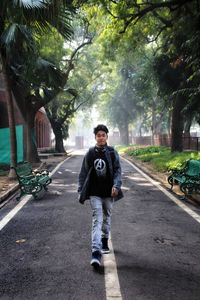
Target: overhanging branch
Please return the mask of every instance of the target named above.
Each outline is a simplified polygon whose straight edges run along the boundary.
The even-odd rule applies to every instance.
[[[161,8],[167,8],[172,12],[173,12],[179,9],[186,4],[189,3],[193,2],[195,0],[170,0],[172,1],[168,1],[156,3],[152,3],[145,1],[139,4],[134,1],[133,0],[132,8],[135,8],[136,11],[133,13],[129,13],[122,17],[114,15],[113,14],[107,6],[106,9],[111,16],[116,19],[116,18],[120,20],[124,20],[124,29],[119,33],[125,33],[126,30],[131,24],[134,25],[142,18],[148,14],[151,13],[157,13],[157,10]],[[171,22],[167,20],[166,20],[162,17],[159,16],[160,20],[161,21],[166,23],[167,22],[168,26],[170,25],[168,22]]]

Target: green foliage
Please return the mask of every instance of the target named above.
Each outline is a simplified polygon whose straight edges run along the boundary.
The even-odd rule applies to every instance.
[[[147,130],[154,128],[159,124],[160,130],[166,130],[168,118],[169,105],[167,105],[164,97],[159,99],[157,94],[158,86],[153,69],[153,58],[156,46],[151,46],[147,45],[147,35],[152,36],[157,29],[157,22],[152,18],[146,17],[143,23],[138,22],[136,26],[129,27],[122,35],[124,23],[123,19],[128,13],[134,13],[135,7],[126,1],[112,3],[108,1],[90,1],[84,7],[84,12],[88,18],[90,23],[90,29],[96,33],[92,47],[89,50],[91,54],[92,49],[98,48],[98,56],[97,65],[100,59],[102,64],[107,65],[103,70],[101,66],[98,70],[102,73],[104,88],[98,96],[98,106],[100,111],[107,119],[108,123],[115,127],[122,128],[126,122],[140,129]],[[108,9],[114,15],[121,16],[118,18],[113,18],[111,14],[108,14]],[[152,114],[154,114],[154,123],[157,123],[152,125]],[[112,73],[108,73],[110,68]]]
[[[181,80],[181,72],[180,68],[174,68],[172,67],[170,57],[164,54],[155,57],[154,64],[153,66],[154,72],[157,78],[159,83],[160,89],[162,92],[162,94],[172,94],[172,92],[177,90],[180,84]]]
[[[37,37],[37,40],[38,48],[40,56],[56,65],[56,67],[61,68],[61,70],[63,66],[62,61],[63,58],[66,53],[66,49],[64,49],[64,45],[65,39],[54,29],[50,30],[47,35],[42,35],[41,37]]]
[[[166,151],[167,148],[163,147],[155,146],[149,146],[141,148],[141,147],[134,146],[133,148],[129,148],[124,152],[128,154],[128,155],[135,156],[141,156],[151,153],[149,154],[155,153],[159,153],[159,154],[164,151]]]
[[[96,33],[95,42],[101,55],[102,63],[110,64],[109,59],[115,65],[116,79],[113,89],[113,82],[110,80],[110,89],[104,74],[106,88],[104,89],[105,93],[99,97],[102,112],[107,118],[109,123],[119,128],[124,121],[124,116],[126,113],[126,120],[140,132],[151,129],[153,134],[169,131],[169,125],[171,124],[172,112],[176,104],[176,95],[179,94],[179,98],[183,98],[181,113],[185,122],[196,119],[199,123],[200,117],[199,90],[199,52],[199,6],[198,1],[177,2],[174,7],[173,1],[131,1],[127,0],[119,1],[99,0],[95,1],[89,0],[84,7],[84,13],[88,17],[92,31]],[[134,77],[127,81],[120,75],[121,69],[127,69],[135,68]],[[174,136],[179,135],[173,131]]]
[[[98,87],[102,82],[100,78],[101,76],[101,65],[98,59],[98,54],[94,51],[88,51],[88,48],[93,46],[87,44],[88,39],[85,39],[86,27],[85,29],[82,20],[76,19],[74,22],[74,38],[73,43],[60,43],[60,47],[57,48],[57,57],[53,57],[56,59],[56,64],[61,67],[65,75],[65,86],[62,92],[50,103],[46,107],[47,114],[52,126],[55,135],[59,135],[61,133],[63,139],[68,138],[69,127],[77,110],[81,107],[83,110],[91,106],[98,96]],[[42,41],[43,51],[48,57],[48,59],[52,59],[53,52],[51,52],[45,41]]]
[[[41,35],[46,33],[55,28],[67,39],[69,39],[72,33],[71,22],[71,16],[74,10],[72,6],[68,2],[68,5],[62,1],[54,0],[48,1],[48,3],[44,3],[43,1],[35,1],[27,0],[19,1],[11,0],[13,1],[2,0],[0,6],[0,14],[2,27],[0,31],[1,39],[1,43],[7,48],[10,44],[20,46],[20,48],[24,46],[23,43],[27,41],[27,32],[28,32],[34,35],[37,34]]]
[[[122,149],[121,152],[138,160],[152,164],[156,171],[165,172],[175,168],[181,168],[181,167],[186,160],[191,158],[194,159],[200,159],[200,153],[198,152],[189,151],[181,152],[177,152],[171,153],[170,149],[166,147],[152,146],[143,146],[135,145],[137,146],[132,146]]]
[[[61,34],[68,40],[72,33],[71,20],[74,10],[70,2],[66,3],[62,1],[56,1],[52,0],[45,4],[41,1],[31,1],[27,0],[17,1],[1,1],[2,10],[0,10],[0,17],[2,26],[0,30],[0,44],[1,54],[6,63],[6,67],[9,71],[9,75],[16,84],[14,85],[20,89],[21,96],[15,98],[21,111],[25,117],[25,112],[26,108],[31,106],[26,105],[25,101],[29,101],[28,105],[32,105],[33,111],[38,109],[50,100],[58,93],[63,82],[62,72],[52,62],[57,54],[52,55],[52,61],[50,62],[43,58],[39,55],[42,39],[51,42],[51,49],[55,41],[55,36],[59,40],[59,44],[64,43],[59,34]],[[54,52],[46,47],[45,51]],[[51,36],[54,34],[54,42]]]

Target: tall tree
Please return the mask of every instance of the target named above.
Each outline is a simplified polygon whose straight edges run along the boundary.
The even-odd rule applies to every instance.
[[[131,44],[135,40],[135,45],[134,49],[139,46],[146,40],[146,44],[151,43],[157,44],[158,57],[161,53],[168,56],[169,60],[169,66],[175,73],[182,70],[182,74],[179,74],[179,82],[172,83],[173,88],[168,90],[164,95],[165,99],[168,95],[169,106],[172,105],[172,151],[182,151],[182,141],[183,125],[185,121],[187,107],[189,112],[194,99],[199,90],[198,79],[198,62],[196,69],[194,61],[199,62],[199,51],[191,52],[189,46],[193,45],[196,50],[198,47],[194,41],[198,41],[199,31],[199,1],[192,0],[170,1],[131,1],[127,0],[121,1],[116,1],[100,0],[87,4],[90,9],[88,14],[91,18],[91,4],[96,5],[93,9],[98,16],[100,15],[99,11],[106,13],[111,17],[108,22],[108,17],[103,17],[108,23],[102,22],[104,26],[103,33],[107,35],[108,44],[107,51],[115,55],[116,51],[111,47],[116,44],[121,46],[120,41]],[[188,21],[192,25],[188,27]],[[190,98],[188,102],[188,94],[190,94]],[[192,88],[194,92],[192,97]],[[166,82],[167,85],[167,78],[165,78]],[[93,22],[96,24],[97,20]]]
[[[2,69],[4,83],[6,100],[7,104],[8,117],[8,121],[10,132],[10,166],[11,166],[8,177],[11,179],[15,179],[16,178],[16,174],[13,167],[16,167],[17,161],[17,144],[16,133],[15,124],[14,109],[13,100],[10,83],[8,76],[7,77],[8,72],[7,67],[1,53]]]
[[[13,74],[17,76],[20,74],[16,73],[25,61],[17,61],[16,57],[20,57],[20,52],[24,52],[25,49],[33,50],[33,32],[40,34],[45,32],[53,27],[57,28],[62,35],[69,39],[72,32],[70,24],[70,13],[73,9],[71,0],[66,5],[65,1],[58,1],[52,0],[48,2],[39,0],[34,1],[30,0],[10,1],[2,0],[0,4],[0,52],[4,67],[4,78],[6,78],[8,84],[5,85],[11,90],[6,92],[10,95],[14,84]],[[14,146],[12,147],[11,152],[15,152]],[[16,165],[16,161],[12,161],[12,165]],[[23,116],[26,120],[26,116],[24,113]],[[15,154],[10,156],[14,158]],[[22,107],[19,105],[20,111]],[[14,141],[11,145],[15,145]],[[13,134],[10,135],[14,138]]]
[[[79,64],[79,61],[85,57],[83,52],[87,52],[87,46],[91,44],[92,40],[86,33],[84,26],[81,29],[77,19],[74,23],[74,28],[73,43],[60,43],[56,44],[56,56],[54,51],[49,46],[49,40],[54,39],[51,41],[55,40],[55,35],[47,41],[43,39],[40,42],[42,47],[40,52],[49,60],[53,60],[58,67],[62,70],[64,77],[64,86],[62,91],[49,103],[45,106],[47,113],[49,119],[55,136],[55,148],[57,152],[65,152],[64,146],[63,139],[68,137],[69,125],[75,112],[81,105],[88,101],[80,100],[79,93],[84,87],[83,84],[84,78],[82,81],[78,80],[78,85],[75,79],[76,75],[74,75],[76,69]],[[83,77],[83,74],[80,75]],[[83,94],[81,98],[83,98]],[[79,70],[80,72],[80,65]]]
[[[59,153],[64,153],[65,151],[64,143],[64,139],[67,139],[69,135],[69,126],[71,121],[79,107],[84,104],[84,102],[77,104],[76,103],[76,99],[78,96],[77,91],[72,89],[68,89],[68,90],[61,94],[59,96],[46,106],[46,109],[47,115],[51,124],[55,138],[55,151]],[[71,97],[67,96],[68,93]]]

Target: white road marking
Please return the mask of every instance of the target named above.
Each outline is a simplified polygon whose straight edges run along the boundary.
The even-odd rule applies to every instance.
[[[182,202],[165,189],[159,184],[161,183],[154,180],[142,171],[136,166],[131,162],[128,160],[124,158],[121,158],[124,160],[129,164],[138,172],[144,177],[161,191],[169,198],[181,208],[187,213],[194,219],[198,222],[200,223],[200,215],[199,215]]]
[[[111,251],[111,253],[103,255],[104,269],[105,275],[105,279],[106,299],[109,300],[122,300],[122,299],[119,282],[117,271],[115,258],[112,243],[110,238],[109,242],[109,246]],[[4,227],[19,211],[31,198],[32,200],[32,196],[31,195],[29,196],[25,196],[15,208],[10,211],[0,222],[0,232]],[[63,163],[67,161],[70,157],[69,157],[57,165],[55,169],[50,173],[50,177],[58,170]]]
[[[105,279],[106,299],[108,300],[112,300],[116,299],[118,300],[122,300],[122,296],[121,294],[118,276],[117,270],[115,257],[111,240],[111,238],[110,236],[109,243],[109,247],[111,251],[109,254],[103,254],[104,269]]]
[[[7,223],[16,215],[19,211],[32,197],[31,195],[26,195],[28,196],[24,196],[24,198],[9,212],[0,222],[0,231],[4,228]],[[50,174],[49,176],[51,177],[58,169],[61,165],[69,159],[71,158],[69,157],[67,157],[64,161],[60,162]]]
[[[50,174],[50,177],[59,169],[61,165],[71,158],[73,156],[69,156],[71,157],[68,157],[63,161],[60,162]]]
[[[33,196],[27,196],[25,197],[19,202],[21,203],[17,203],[19,204],[15,206],[15,208],[10,211],[0,222],[0,232],[6,224],[15,216],[18,212],[32,197]]]
[[[105,277],[106,299],[109,300],[122,300],[122,296],[121,294],[118,275],[117,270],[115,257],[112,244],[111,239],[109,241],[109,245],[111,253],[103,255]],[[152,179],[127,159],[122,158],[144,177],[166,195],[174,202],[185,211],[190,215],[198,222],[200,223],[200,216],[188,207],[183,203],[177,199],[161,186],[160,187],[160,183]],[[33,196],[27,196],[22,199],[19,204],[4,217],[0,222],[0,231],[17,213]],[[55,169],[50,173],[50,177],[59,169],[62,164],[70,158],[70,156],[63,161],[57,165]]]

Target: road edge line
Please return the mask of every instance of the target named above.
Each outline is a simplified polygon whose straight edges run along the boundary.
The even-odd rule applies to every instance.
[[[108,254],[103,254],[104,272],[105,285],[106,295],[106,300],[111,300],[115,299],[122,300],[122,298],[119,281],[118,274],[117,270],[115,257],[113,247],[111,239],[111,235],[110,233],[109,246],[111,252]]]
[[[6,216],[5,215],[1,221],[0,219],[0,232],[8,223],[19,211],[31,198],[32,200],[32,196],[31,195],[27,195],[19,202]],[[62,164],[72,157],[71,155],[70,157],[68,157],[57,165],[49,175],[50,177],[59,169]]]
[[[146,174],[131,162],[127,159],[123,157],[121,158],[126,161],[129,164],[144,177],[161,191],[169,198],[178,206],[184,210],[187,213],[194,219],[198,222],[200,223],[200,215],[199,215],[191,209],[189,207],[174,196],[164,188],[162,187],[160,182],[157,181],[152,179],[151,177]]]

